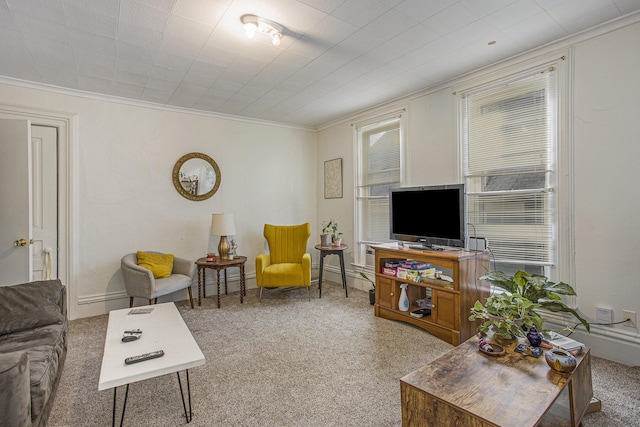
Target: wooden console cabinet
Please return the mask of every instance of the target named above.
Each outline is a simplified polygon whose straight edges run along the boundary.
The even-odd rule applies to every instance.
[[[447,250],[441,251],[394,248],[382,246],[375,246],[376,285],[375,316],[407,322],[422,328],[443,340],[456,346],[465,341],[476,333],[476,323],[469,322],[470,309],[477,300],[483,301],[489,294],[489,284],[476,279],[488,271],[489,261],[487,253],[458,250]],[[383,268],[387,262],[397,262],[408,259],[428,263],[444,274],[453,278],[453,283],[444,280],[426,279],[422,282],[415,282],[409,279],[382,274]],[[421,318],[411,317],[410,312],[420,308],[415,301],[427,297],[430,293],[432,308],[431,315]],[[399,310],[398,306],[402,282],[409,284],[407,290],[410,306],[409,311],[405,312]]]

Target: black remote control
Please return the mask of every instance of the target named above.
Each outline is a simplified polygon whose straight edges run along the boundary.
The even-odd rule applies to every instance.
[[[135,356],[132,356],[125,359],[125,364],[131,364],[143,361],[160,357],[164,355],[164,351],[163,350],[159,350],[157,351],[151,352]]]

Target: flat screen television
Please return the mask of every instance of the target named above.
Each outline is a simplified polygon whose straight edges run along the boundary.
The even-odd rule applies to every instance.
[[[398,188],[390,190],[390,239],[415,243],[426,248],[438,248],[438,246],[465,247],[465,193],[464,184],[454,184],[450,185],[442,185]]]

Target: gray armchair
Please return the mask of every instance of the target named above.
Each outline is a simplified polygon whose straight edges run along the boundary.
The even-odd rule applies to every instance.
[[[189,300],[193,310],[194,304],[191,288],[195,271],[195,264],[191,261],[175,257],[171,276],[164,278],[155,278],[151,271],[138,265],[136,252],[124,256],[121,261],[121,268],[127,293],[130,297],[130,307],[133,307],[134,296],[147,299],[150,305],[157,302],[157,298],[186,288],[188,291]]]

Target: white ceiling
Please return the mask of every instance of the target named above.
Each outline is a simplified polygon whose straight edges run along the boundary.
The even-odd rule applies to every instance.
[[[0,75],[55,86],[187,108],[314,127],[349,114],[419,90],[477,68],[639,10],[640,0],[231,0],[0,0]],[[254,14],[274,21],[286,28],[280,47],[272,46],[268,37],[259,34],[252,40],[246,38],[239,18],[244,14]]]

